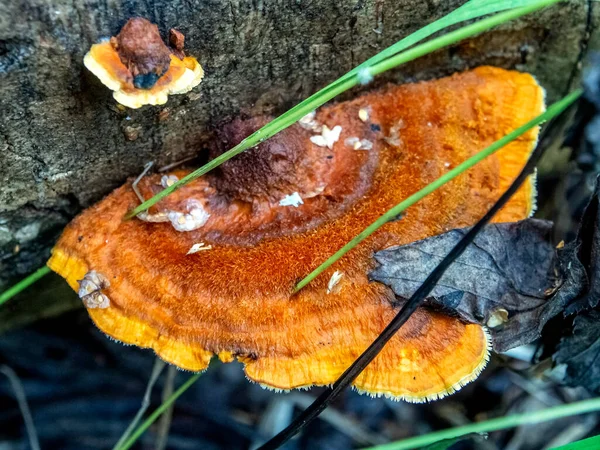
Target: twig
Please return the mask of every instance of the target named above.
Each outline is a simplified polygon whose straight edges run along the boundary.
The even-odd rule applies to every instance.
[[[171,404],[167,410],[163,414],[159,422],[157,435],[156,450],[162,450],[166,449],[169,430],[171,423],[173,411],[173,404]],[[176,366],[169,366],[168,368],[165,382],[162,395],[162,402],[166,402],[171,396],[174,390],[174,383],[176,372]]]
[[[146,163],[143,170],[140,175],[136,178],[132,184],[132,188],[134,192],[140,201],[140,203],[144,203],[145,200],[143,196],[139,190],[138,185],[139,183],[151,168],[153,166],[153,162],[149,162],[147,163]]]
[[[190,387],[194,384],[201,375],[201,373],[197,373],[189,378],[168,400],[160,405],[132,434],[130,438],[118,449],[121,450],[128,450],[137,440],[177,399],[180,396]]]
[[[0,370],[9,380],[15,394],[16,399],[24,421],[27,435],[29,440],[30,446],[32,450],[40,450],[39,442],[36,430],[29,407],[27,402],[25,393],[21,382],[14,370],[6,365],[0,366]]]
[[[129,437],[144,415],[150,404],[152,390],[159,376],[164,368],[166,363],[156,357],[152,370],[145,392],[140,409],[138,411],[130,424],[113,448],[113,450],[120,450],[123,444]]]
[[[185,163],[193,160],[199,157],[197,156],[199,155],[193,155],[177,161],[166,165],[159,168],[158,171],[160,173],[167,171],[184,164]]]

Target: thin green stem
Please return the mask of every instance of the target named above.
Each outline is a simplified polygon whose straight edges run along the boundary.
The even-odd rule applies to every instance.
[[[128,450],[137,440],[169,407],[172,404],[190,387],[194,384],[201,375],[201,373],[197,373],[191,377],[181,386],[163,403],[133,432],[129,438],[118,450]]]
[[[38,280],[51,272],[51,270],[46,266],[44,266],[39,269],[7,290],[0,294],[0,306],[25,289],[34,283]]]
[[[426,186],[386,212],[354,238],[298,283],[295,288],[295,292],[299,291],[356,246],[388,222],[396,218],[409,207],[475,165],[482,160],[496,152],[512,141],[532,128],[557,116],[581,96],[583,90],[577,90],[550,106],[545,112],[508,134]]]
[[[323,89],[320,95],[314,95],[253,133],[231,149],[188,175],[135,208],[126,215],[124,219],[129,219],[146,210],[173,192],[215,168],[243,151],[255,146],[293,124],[301,118],[330,100],[365,80],[365,76],[375,76],[431,52],[450,45],[504,23],[533,12],[562,0],[541,0],[528,6],[500,13],[459,29],[403,52],[372,66],[365,66],[348,76],[343,77],[330,88]]]
[[[414,449],[429,445],[447,439],[451,439],[467,435],[473,433],[487,433],[499,430],[515,427],[526,424],[534,424],[586,413],[600,411],[600,398],[596,398],[570,404],[562,405],[527,413],[512,415],[435,432],[387,444],[379,445],[362,450],[407,450]]]
[[[131,435],[138,425],[150,404],[152,391],[154,386],[166,364],[166,363],[156,356],[153,367],[142,401],[140,408],[134,417],[134,418],[113,448],[113,450],[119,450],[123,444]]]
[[[388,47],[362,63],[341,77],[320,90],[289,110],[278,119],[290,114],[294,114],[308,102],[318,101],[323,95],[327,95],[341,83],[346,81],[353,76],[358,74],[361,69],[374,65],[402,51],[441,30],[465,21],[478,18],[486,15],[511,9],[528,6],[532,4],[532,0],[471,0],[460,7],[438,20],[429,24],[397,42]]]
[[[349,72],[344,77],[354,74],[362,68],[376,64],[400,52],[439,31],[450,26],[486,15],[503,11],[527,6],[531,4],[532,0],[471,0],[442,18],[420,29],[378,53]]]
[[[552,448],[551,450],[596,450],[600,448],[600,435],[596,435],[598,436],[591,437],[587,439],[581,440],[557,447]]]

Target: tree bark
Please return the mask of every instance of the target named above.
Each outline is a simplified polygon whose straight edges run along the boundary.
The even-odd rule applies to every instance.
[[[279,114],[382,49],[461,5],[464,0],[394,0],[282,0],[278,1],[200,0],[99,2],[84,0],[57,3],[32,0],[4,0],[0,6],[0,247],[0,288],[43,264],[59,231],[74,215],[141,171],[145,163],[153,160],[158,167],[200,153],[211,134],[211,130],[221,122],[240,115]],[[401,82],[432,78],[484,64],[532,72],[546,89],[548,103],[557,99],[578,81],[579,62],[587,42],[594,37],[600,18],[600,4],[587,0],[564,2],[466,42],[438,52],[386,74],[369,89],[388,81]],[[186,35],[186,53],[198,57],[206,72],[205,81],[189,94],[170,97],[167,105],[131,110],[118,109],[110,92],[82,65],[83,56],[95,41],[117,34],[123,24],[132,16],[142,16],[158,24],[163,36],[171,26]]]

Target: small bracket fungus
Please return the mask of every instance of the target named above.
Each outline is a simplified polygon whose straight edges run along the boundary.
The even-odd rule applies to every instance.
[[[147,104],[156,105],[167,103],[168,94],[182,94],[188,92],[200,83],[204,75],[203,69],[194,57],[186,56],[183,50],[184,40],[183,34],[175,30],[170,31],[170,47],[163,42],[157,26],[142,18],[132,18],[127,22],[118,35],[109,40],[94,44],[84,58],[84,64],[105,86],[114,91],[113,96],[117,102],[127,107],[135,109]]]
[[[439,234],[442,230],[471,226],[483,215],[522,169],[537,140],[535,128],[413,206],[403,220],[390,222],[336,263],[332,277],[321,276],[294,295],[295,284],[394,205],[445,173],[448,161],[455,166],[505,134],[537,116],[543,109],[543,91],[530,75],[488,67],[484,67],[435,81],[388,87],[347,102],[330,105],[226,163],[163,199],[141,218],[161,223],[121,218],[140,201],[129,182],[75,219],[65,230],[48,264],[86,298],[100,292],[110,298],[110,308],[101,309],[104,299],[85,302],[92,319],[103,332],[121,341],[153,349],[161,358],[186,370],[205,370],[214,354],[226,363],[236,359],[244,363],[248,378],[276,390],[332,384],[398,313],[399,301],[386,285],[368,281],[375,251]],[[359,391],[418,403],[446,396],[477,377],[488,360],[490,339],[485,328],[421,307],[352,384]],[[216,158],[265,123],[269,119],[260,117],[223,124],[210,145],[210,158]],[[494,219],[498,222],[524,220],[531,212],[534,190],[530,178]],[[142,177],[136,187],[141,198],[148,198],[163,189],[161,173]],[[372,143],[370,151],[357,151],[344,143],[351,137]],[[315,146],[313,124],[337,124],[332,130],[323,126],[322,140]],[[390,143],[386,138],[402,128],[402,139]],[[358,110],[369,104],[369,120],[363,121]],[[190,170],[176,170],[166,176],[184,177]],[[102,272],[110,287],[91,276]],[[289,199],[291,193],[297,194],[304,204]]]

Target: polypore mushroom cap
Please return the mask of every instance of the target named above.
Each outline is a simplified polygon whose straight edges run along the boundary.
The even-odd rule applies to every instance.
[[[400,245],[473,223],[485,213],[521,170],[536,142],[538,130],[533,129],[409,209],[403,219],[387,224],[297,294],[292,294],[295,284],[392,206],[543,110],[543,91],[530,75],[486,67],[443,79],[388,88],[321,109],[318,113],[248,153],[257,164],[226,163],[220,173],[211,173],[171,194],[143,217],[172,222],[122,221],[123,215],[139,203],[129,183],[84,212],[69,225],[54,249],[48,265],[78,290],[87,273],[105,281],[93,295],[110,303],[86,302],[89,314],[101,330],[122,342],[153,348],[160,357],[182,368],[194,371],[206,369],[213,354],[228,362],[236,358],[244,363],[247,377],[271,388],[284,389],[330,384],[363,352],[396,314],[401,303],[386,286],[367,280],[374,252],[393,245]],[[488,359],[489,338],[483,328],[421,307],[353,384],[359,391],[417,402],[443,397],[477,377]],[[528,218],[533,208],[533,180],[528,181],[494,219],[499,222]],[[144,178],[139,187],[146,197],[158,192],[167,178],[156,175]],[[244,122],[236,122],[222,139],[229,145],[243,136]],[[303,202],[294,206],[279,199],[283,188],[293,188]],[[269,183],[255,182],[256,194],[235,180],[265,176]],[[180,177],[189,172],[181,170],[170,175]],[[293,170],[299,160],[303,164],[299,172]],[[367,141],[362,150],[355,142]],[[259,126],[255,119],[248,128]],[[301,172],[303,179],[292,177]]]
[[[118,35],[107,41],[94,44],[84,58],[84,64],[105,86],[114,91],[113,96],[115,100],[127,107],[135,109],[147,104],[158,105],[166,103],[170,94],[186,94],[200,83],[204,75],[202,67],[194,57],[184,55],[180,47],[170,48],[165,45],[160,36],[157,26],[144,19],[135,18],[129,20]],[[183,35],[173,30],[172,34],[180,37],[177,42],[178,46],[183,46]]]

